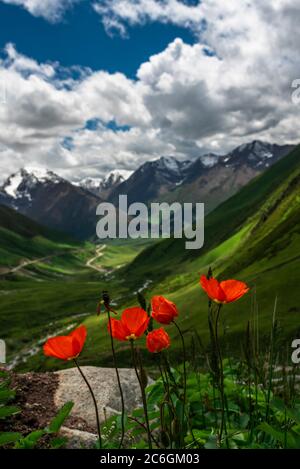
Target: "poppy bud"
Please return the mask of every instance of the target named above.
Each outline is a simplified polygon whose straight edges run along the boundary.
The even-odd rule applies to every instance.
[[[170,338],[167,332],[162,328],[151,331],[147,336],[146,342],[149,352],[154,353],[158,353],[167,348],[170,346]]]
[[[152,317],[158,322],[162,324],[170,324],[178,315],[178,313],[176,305],[162,296],[156,296],[151,299],[152,313]]]

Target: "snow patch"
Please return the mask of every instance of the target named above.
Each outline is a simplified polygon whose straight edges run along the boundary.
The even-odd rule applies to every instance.
[[[180,164],[178,160],[176,158],[172,157],[162,157],[157,160],[156,159],[157,168],[161,170],[165,170],[170,171],[170,172],[179,174],[180,172]]]
[[[15,200],[18,196],[18,189],[23,180],[23,179],[20,173],[18,173],[9,177],[7,181],[4,185],[3,189],[6,194],[14,198]]]
[[[217,164],[218,160],[218,156],[213,154],[206,154],[208,155],[204,155],[200,156],[200,159],[203,165],[208,168],[211,168]]]

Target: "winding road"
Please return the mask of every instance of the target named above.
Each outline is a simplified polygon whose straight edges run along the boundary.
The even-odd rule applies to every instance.
[[[33,265],[38,263],[47,261],[54,257],[62,256],[66,254],[70,254],[70,252],[77,252],[84,251],[84,249],[76,249],[76,250],[54,253],[50,255],[35,259],[31,260],[24,260],[18,265],[12,268],[8,269],[4,269],[0,270],[0,277],[5,277],[5,276],[14,274],[20,271],[30,265]],[[92,264],[98,259],[103,256],[103,251],[107,246],[104,244],[96,248],[96,255],[94,256],[86,262],[86,267],[90,268],[99,272],[103,272],[104,269],[100,267]]]
[[[102,245],[96,249],[96,254],[93,258],[89,259],[86,263],[86,266],[99,272],[103,272],[104,269],[101,267],[92,264],[97,260],[97,259],[103,256],[103,251],[106,247],[105,243],[104,245]]]

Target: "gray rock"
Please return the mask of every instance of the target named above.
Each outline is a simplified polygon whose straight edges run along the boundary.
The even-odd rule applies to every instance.
[[[60,436],[66,438],[67,442],[65,448],[68,449],[93,449],[98,439],[97,435],[92,433],[75,429],[71,429],[66,427],[62,427],[60,431]]]
[[[68,401],[74,401],[74,406],[72,412],[72,416],[82,418],[91,427],[96,429],[95,412],[93,402],[86,384],[80,374],[77,368],[68,369],[56,372],[59,378],[59,383],[54,398],[55,403],[58,408]],[[117,382],[116,373],[114,368],[102,368],[90,366],[85,366],[81,368],[93,389],[97,402],[99,411],[100,419],[103,422],[105,418],[121,412],[121,401]],[[127,411],[131,411],[135,408],[141,406],[141,394],[139,384],[133,369],[124,369],[119,369],[122,387]]]

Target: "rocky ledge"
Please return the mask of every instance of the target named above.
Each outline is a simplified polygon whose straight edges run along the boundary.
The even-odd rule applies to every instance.
[[[68,438],[68,448],[92,447],[97,439],[96,433],[95,414],[93,403],[85,382],[75,367],[57,372],[12,374],[12,387],[16,390],[17,404],[22,408],[22,412],[14,417],[9,423],[9,431],[19,431],[25,434],[33,430],[45,427],[54,416],[59,408],[68,401],[74,401],[74,406],[70,415],[60,433]],[[86,366],[81,368],[92,386],[97,402],[101,421],[121,412],[121,402],[115,369]],[[119,369],[127,412],[141,405],[140,389],[134,369]]]

